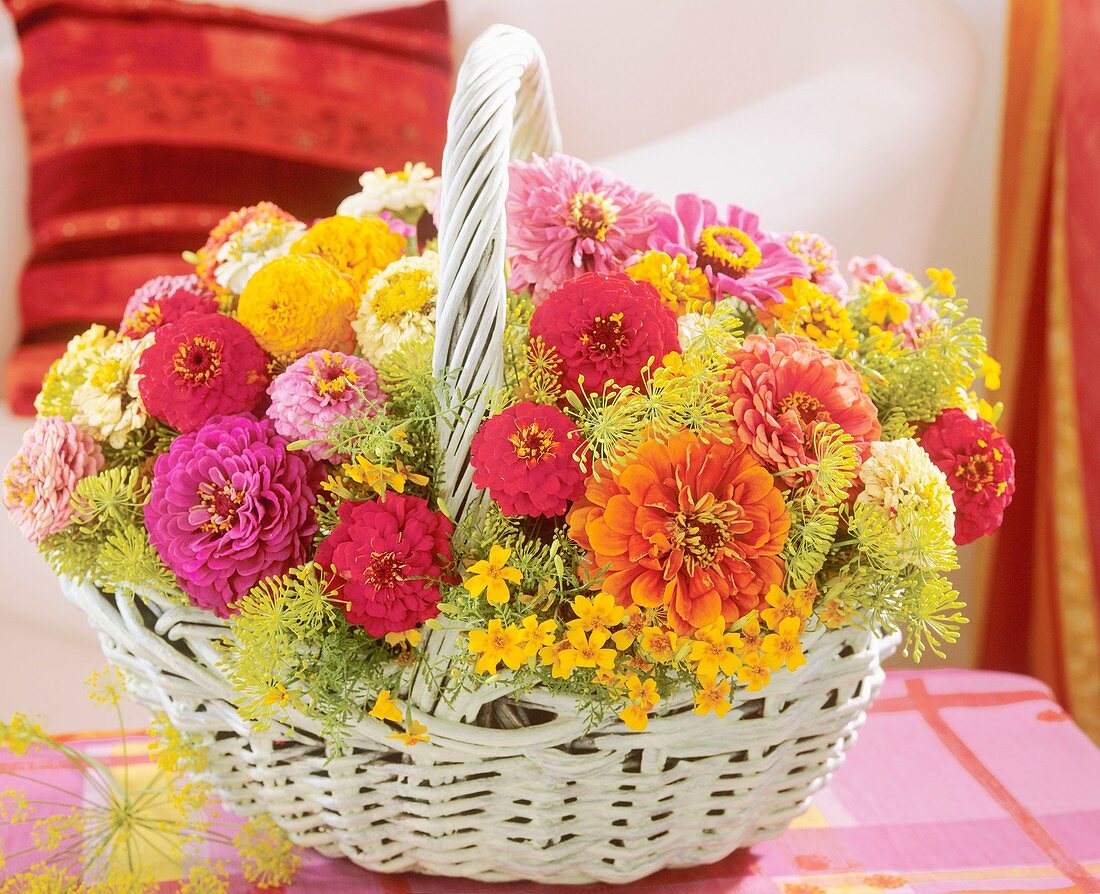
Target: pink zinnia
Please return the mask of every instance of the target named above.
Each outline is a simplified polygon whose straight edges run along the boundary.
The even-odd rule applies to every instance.
[[[883,256],[877,255],[868,257],[855,256],[849,261],[848,270],[854,282],[860,285],[871,285],[881,277],[889,290],[900,295],[913,295],[921,292],[921,285],[908,271],[896,266]]]
[[[271,401],[267,414],[280,434],[292,441],[303,440],[313,441],[306,449],[315,459],[341,461],[346,458],[334,453],[331,447],[322,440],[328,430],[338,419],[352,415],[374,416],[387,396],[379,389],[376,371],[366,360],[339,352],[322,350],[309,353],[298,359],[272,381],[267,391]]]
[[[271,422],[246,415],[215,417],[195,433],[180,435],[155,462],[150,497],[143,510],[150,541],[167,567],[173,572],[192,603],[224,617],[232,613],[234,604],[261,579],[282,573],[308,559],[316,522],[312,508],[315,501],[315,470],[309,457],[287,450],[287,441],[276,433]]]
[[[664,207],[657,199],[576,158],[559,153],[547,158],[536,156],[531,162],[515,161],[510,164],[510,185],[507,200],[508,258],[511,265],[508,286],[515,290],[530,289],[537,305],[567,280],[586,272],[619,272],[631,256],[643,250],[656,222],[656,216]]]
[[[809,271],[809,280],[821,289],[835,297],[843,303],[848,299],[848,286],[840,272],[836,249],[823,237],[815,233],[796,231],[786,234],[782,238],[787,248],[805,263]]]
[[[693,266],[705,271],[716,297],[737,297],[758,308],[785,300],[778,290],[796,278],[809,278],[809,270],[806,264],[788,249],[781,238],[760,229],[758,215],[736,205],[729,205],[724,220],[720,219],[715,204],[694,194],[680,194],[675,199],[675,213],[665,212],[658,215],[656,228],[649,238],[649,247],[672,255],[683,254]]]
[[[650,283],[635,281],[623,273],[607,274],[591,273],[574,278],[555,291],[533,314],[530,325],[531,340],[541,339],[545,346],[554,350],[561,364],[560,381],[562,389],[579,393],[582,389],[591,392],[599,392],[608,384],[640,386],[643,379],[643,370],[651,358],[658,367],[667,353],[679,350],[677,317]]]
[[[983,419],[973,419],[960,409],[950,408],[945,410],[919,437],[920,444],[936,466],[943,471],[952,490],[955,507],[955,543],[964,545],[993,532],[1001,525],[1005,509],[1011,501],[1015,488],[1015,458],[1013,450],[1004,437],[993,425]]]
[[[268,358],[250,331],[236,320],[218,313],[192,313],[157,330],[152,344],[143,353],[138,367],[140,396],[148,414],[184,432],[195,431],[213,416],[253,411],[259,408],[269,381],[267,370]]]
[[[584,490],[584,475],[575,456],[581,441],[575,424],[558,408],[527,402],[521,402],[482,422],[471,444],[471,461],[474,485],[485,490],[507,516],[556,516],[564,514],[572,502],[580,497]]]
[[[764,466],[774,472],[801,467],[812,463],[810,436],[813,426],[822,422],[835,423],[852,437],[855,444],[864,454],[881,433],[876,407],[864,391],[861,377],[851,365],[834,357],[801,336],[780,334],[773,337],[753,335],[746,338],[741,349],[731,355],[731,410],[740,436]]]
[[[202,285],[196,274],[159,276],[149,280],[137,289],[128,300],[120,326],[120,333],[134,339],[140,338],[166,324],[178,321],[183,315],[190,312],[211,313],[218,310],[216,296]]]
[[[99,446],[91,435],[76,425],[55,416],[38,418],[24,434],[20,450],[7,466],[4,476],[4,504],[11,520],[27,540],[36,544],[69,526],[72,514],[71,498],[80,480],[98,473],[104,466],[104,458]]]
[[[338,509],[340,522],[318,547],[316,561],[323,570],[334,573],[332,589],[334,599],[341,604],[350,623],[363,627],[369,635],[378,637],[407,630],[437,615],[441,580],[451,564],[451,538],[455,525],[441,512],[433,511],[424,499],[406,494],[388,493],[385,500],[365,502],[344,501]]]

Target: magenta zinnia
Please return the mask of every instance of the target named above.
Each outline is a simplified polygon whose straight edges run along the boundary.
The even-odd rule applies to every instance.
[[[679,350],[677,316],[661,299],[655,288],[647,282],[637,282],[624,274],[592,274],[576,277],[554,292],[533,314],[530,326],[531,340],[541,339],[545,348],[552,349],[561,361],[560,383],[563,389],[580,393],[582,377],[584,391],[599,392],[609,383],[639,386],[643,380],[643,369],[651,358],[658,367],[667,353]]]
[[[580,497],[584,488],[584,476],[575,455],[581,442],[575,425],[556,407],[523,402],[483,421],[471,444],[471,463],[474,467],[473,482],[479,488],[486,489],[506,516],[561,516],[573,501]]]
[[[920,436],[920,444],[938,468],[943,471],[952,490],[955,507],[955,543],[964,545],[993,532],[1001,525],[1005,509],[1012,499],[1015,488],[1015,459],[1013,450],[1004,437],[993,425],[983,419],[973,419],[960,409],[950,408],[945,410]]]
[[[634,254],[644,250],[662,204],[651,196],[578,159],[559,153],[546,158],[536,156],[532,161],[514,161],[510,166],[510,185],[507,200],[509,287],[516,290],[530,289],[537,304],[568,280],[582,273],[619,271]]]
[[[218,309],[216,296],[202,285],[197,274],[156,276],[138,288],[128,300],[119,329],[121,334],[133,338],[140,338],[164,325],[178,321],[184,315],[191,312],[212,313]]]
[[[287,441],[276,433],[271,422],[246,415],[214,417],[196,432],[179,436],[155,462],[150,498],[144,508],[145,523],[151,543],[194,605],[212,610],[223,618],[232,613],[235,602],[260,580],[283,572],[307,559],[316,525],[312,507],[315,500],[313,463],[308,457],[287,450]]]
[[[104,467],[104,458],[99,446],[88,432],[58,416],[38,418],[24,434],[20,450],[7,466],[4,475],[3,501],[12,522],[31,543],[39,543],[50,535],[62,531],[70,524],[72,513],[71,498],[79,481],[98,472]]]
[[[153,344],[144,351],[138,369],[140,394],[148,414],[184,432],[195,431],[213,416],[255,411],[264,397],[269,378],[266,370],[268,358],[249,331],[234,319],[217,313],[200,314],[194,313],[157,330]]]
[[[784,244],[783,239],[760,229],[758,215],[736,205],[729,205],[724,219],[720,219],[715,204],[694,194],[680,194],[675,201],[675,213],[665,212],[658,215],[656,228],[649,238],[649,247],[671,255],[684,254],[692,264],[706,273],[715,296],[739,298],[756,307],[783,300],[778,290],[796,278],[809,278],[808,266]]]
[[[386,396],[378,386],[378,378],[373,366],[364,359],[339,352],[322,350],[310,353],[298,359],[272,381],[267,391],[271,401],[267,414],[273,421],[278,432],[292,441],[303,440],[314,441],[305,448],[316,460],[341,460],[322,439],[330,427],[339,419],[350,416],[374,416]]]
[[[454,530],[452,522],[440,512],[433,511],[423,498],[390,492],[384,501],[358,502],[346,501],[339,506],[339,523],[318,547],[316,562],[324,571],[333,573],[332,588],[334,600],[341,604],[350,623],[361,626],[373,637],[405,631],[437,615],[440,596],[439,580],[446,572],[451,562],[450,538]]]
[[[861,377],[851,365],[834,357],[802,336],[779,334],[773,337],[753,335],[746,338],[741,349],[731,355],[731,410],[740,436],[763,465],[772,472],[804,467],[813,461],[810,433],[817,423],[834,423],[850,435],[861,453],[866,454],[870,443],[882,434],[876,407],[864,390]]]

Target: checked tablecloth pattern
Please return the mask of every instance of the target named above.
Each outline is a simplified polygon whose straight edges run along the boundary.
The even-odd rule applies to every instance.
[[[852,894],[888,891],[898,894],[967,894],[971,892],[1100,892],[1100,753],[1036,680],[986,671],[891,672],[855,747],[833,781],[783,836],[710,866],[664,872],[633,885],[605,890],[654,894]],[[302,874],[285,894],[451,894],[500,891],[577,892],[579,888],[484,884],[411,875],[385,877],[311,854],[304,857]],[[0,786],[24,785],[33,798],[35,785],[73,787],[79,783],[74,772],[51,757],[32,752],[20,757],[0,753],[0,773],[19,773],[30,782],[0,778]],[[123,763],[116,738],[82,733],[78,746],[119,767]],[[0,829],[6,852],[23,846],[24,829]],[[130,749],[130,771],[139,773],[146,758],[144,749]],[[162,884],[164,894],[177,890],[174,880]],[[233,892],[252,890],[238,879]]]

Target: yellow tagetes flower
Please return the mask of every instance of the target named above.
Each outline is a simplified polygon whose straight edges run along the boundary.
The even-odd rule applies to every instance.
[[[568,640],[562,640],[550,644],[540,649],[538,655],[542,665],[551,668],[551,676],[556,679],[570,679],[573,668],[570,657],[563,661],[561,654],[569,648]]]
[[[745,685],[748,691],[753,692],[761,690],[770,680],[770,671],[767,665],[765,657],[762,653],[751,653],[744,656],[742,665],[738,670],[738,681]]]
[[[881,327],[893,324],[900,324],[909,318],[911,311],[909,304],[905,302],[899,294],[890,290],[882,278],[878,276],[872,286],[864,310],[864,314],[871,323]]]
[[[818,616],[828,629],[836,629],[848,623],[854,614],[854,609],[852,605],[843,599],[833,597],[826,600],[819,611]]]
[[[572,628],[567,631],[566,639],[567,645],[557,655],[565,678],[568,679],[574,668],[600,668],[608,671],[613,668],[616,655],[615,649],[602,648],[609,638],[608,631],[601,629],[593,629],[587,636],[582,628]]]
[[[929,278],[932,288],[937,292],[948,297],[954,297],[956,293],[954,272],[947,268],[927,268],[925,272]]]
[[[464,582],[464,586],[474,598],[485,592],[487,601],[491,604],[505,604],[510,598],[508,583],[519,583],[522,579],[522,574],[517,568],[506,565],[512,550],[494,544],[490,549],[488,560],[482,559],[469,566],[467,570],[472,576]]]
[[[701,680],[701,688],[696,692],[694,714],[705,715],[713,711],[718,716],[723,718],[732,706],[729,698],[731,690],[729,682],[725,680],[718,682],[715,677],[709,677]]]
[[[641,638],[646,627],[648,618],[646,612],[638,606],[632,605],[626,609],[621,621],[622,627],[612,635],[612,640],[617,650],[624,651]]]
[[[317,221],[290,249],[291,254],[320,256],[354,281],[357,293],[361,293],[373,275],[404,255],[407,244],[406,237],[392,231],[384,220],[377,218],[362,219],[349,216],[338,215]]]
[[[798,617],[787,617],[778,624],[777,632],[766,635],[761,650],[771,670],[776,670],[785,665],[788,671],[793,671],[806,663],[799,639],[801,623]]]
[[[649,715],[660,699],[656,689],[656,682],[651,677],[643,681],[637,675],[632,673],[624,679],[629,704],[618,715],[631,730],[641,731],[646,729],[648,725]]]
[[[646,252],[633,264],[625,268],[625,273],[636,281],[645,282],[653,285],[666,305],[679,315],[685,314],[694,303],[709,301],[711,297],[709,282],[704,272],[692,266],[685,255],[677,254],[674,258],[662,251],[652,250]]]
[[[401,646],[416,647],[421,642],[421,631],[417,628],[413,628],[405,631],[393,632],[385,634],[384,640],[388,645],[395,646]]]
[[[428,477],[411,471],[399,459],[394,468],[370,461],[367,457],[359,455],[352,462],[341,465],[341,470],[351,481],[369,488],[379,496],[384,496],[387,490],[403,493],[407,482],[420,486],[428,484]],[[334,489],[327,486],[326,490]]]
[[[521,632],[514,624],[504,627],[500,619],[491,619],[486,630],[471,630],[468,635],[470,653],[481,655],[475,666],[476,673],[495,673],[502,662],[511,670],[518,669],[526,659],[526,652],[523,645]]]
[[[625,611],[624,607],[617,604],[613,596],[604,591],[591,598],[579,594],[571,604],[577,618],[567,623],[569,627],[587,632],[597,630],[607,633],[622,621]]]
[[[673,660],[677,651],[677,636],[675,632],[656,626],[646,626],[643,631],[641,637],[641,646],[657,663],[666,664]]]
[[[537,654],[545,647],[553,644],[555,638],[554,634],[557,627],[557,621],[550,619],[540,622],[537,616],[530,615],[522,619],[519,629],[520,633],[520,642],[528,658]]]
[[[835,296],[825,291],[809,280],[795,278],[790,285],[779,290],[785,298],[783,302],[770,305],[764,313],[762,321],[770,331],[778,330],[804,336],[827,351],[852,351],[858,346],[858,338],[847,310]]]
[[[760,616],[771,630],[777,630],[780,624],[784,619],[793,617],[799,620],[800,625],[807,619],[812,611],[814,599],[813,593],[805,589],[798,589],[787,592],[774,584],[769,590],[765,597],[769,607],[760,611]]]
[[[400,723],[403,719],[402,713],[391,696],[391,691],[388,689],[383,689],[379,693],[369,714],[379,720]]]
[[[289,362],[312,351],[326,349],[350,353],[356,343],[350,321],[354,316],[356,293],[350,281],[323,258],[307,255],[292,255],[273,260],[256,272],[245,287],[238,302],[238,320],[250,330],[264,350],[284,362]]]
[[[717,620],[696,632],[689,657],[696,666],[696,675],[699,680],[716,676],[719,670],[728,675],[735,673],[740,665],[741,660],[737,653],[742,644],[740,636],[735,633],[726,633],[726,620],[720,615]]]
[[[744,620],[737,631],[742,640],[741,647],[742,654],[759,651],[765,634],[762,628],[758,611],[752,611]]]
[[[398,740],[408,747],[412,747],[421,742],[425,742],[430,741],[430,737],[427,733],[427,727],[419,721],[413,720],[408,729],[386,737]]]
[[[1001,384],[1001,364],[989,355],[983,352],[979,358],[979,376],[982,378],[987,389],[994,391],[999,389]]]

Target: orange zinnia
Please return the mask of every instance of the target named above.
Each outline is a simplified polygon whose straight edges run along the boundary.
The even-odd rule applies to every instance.
[[[664,442],[647,441],[617,474],[604,473],[588,482],[585,493],[569,514],[570,536],[586,549],[589,571],[607,570],[600,586],[623,605],[667,606],[669,624],[679,634],[689,633],[723,616],[729,623],[756,607],[772,584],[782,584],[785,569],[779,556],[791,523],[782,497],[771,476],[735,436],[727,444],[686,431]]]

